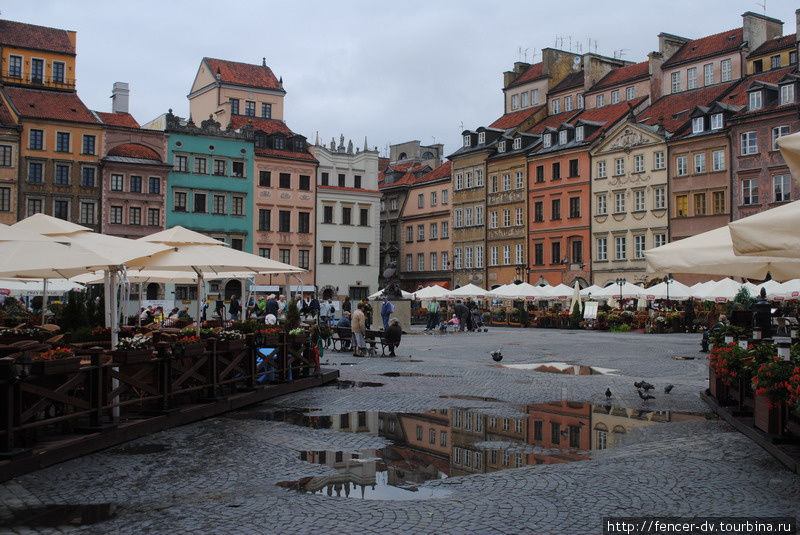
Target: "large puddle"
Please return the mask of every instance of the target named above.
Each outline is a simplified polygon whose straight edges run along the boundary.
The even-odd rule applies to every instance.
[[[399,500],[440,498],[450,495],[444,487],[423,485],[427,481],[531,466],[582,461],[591,458],[593,451],[609,449],[637,440],[639,429],[670,422],[680,422],[710,418],[709,414],[651,410],[646,408],[628,408],[571,401],[558,401],[517,407],[467,408],[438,409],[419,413],[402,413],[365,411],[319,416],[296,409],[278,409],[260,413],[264,419],[280,421],[301,426],[347,433],[360,433],[387,438],[392,444],[381,449],[354,451],[300,451],[300,458],[306,462],[328,466],[336,470],[336,475],[311,476],[292,481],[283,481],[278,485],[301,492],[321,495],[376,500]]]
[[[511,364],[499,364],[495,366],[504,368],[535,371],[540,372],[571,375],[612,375],[617,374],[618,370],[561,362],[551,362],[547,363]]]

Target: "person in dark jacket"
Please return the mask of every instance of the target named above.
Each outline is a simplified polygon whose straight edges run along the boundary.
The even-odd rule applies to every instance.
[[[385,337],[389,345],[389,357],[395,357],[395,348],[399,346],[402,335],[402,330],[397,319],[392,317],[389,321],[389,325],[385,332]]]
[[[266,302],[265,308],[266,314],[271,314],[277,317],[279,314],[279,304],[274,294],[270,294],[268,299]]]
[[[710,339],[710,335],[714,332],[727,326],[728,324],[727,318],[724,314],[719,316],[718,322],[716,323],[710,328],[703,332],[701,343],[701,352],[709,352]]]
[[[353,313],[352,312],[352,304],[349,296],[346,296],[344,302],[343,302],[341,307],[343,312]]]
[[[470,314],[469,308],[465,305],[459,300],[455,306],[454,309],[455,314],[459,320],[459,330],[462,331],[467,327],[468,323],[468,318]]]
[[[233,295],[230,300],[229,311],[230,316],[233,321],[238,321],[241,310],[241,306],[237,296]]]

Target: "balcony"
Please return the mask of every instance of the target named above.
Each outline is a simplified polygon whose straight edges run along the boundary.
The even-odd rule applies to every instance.
[[[52,88],[75,90],[76,80],[65,78],[56,80],[51,76],[46,75],[39,77],[28,74],[25,77],[2,74],[0,77],[0,82],[11,85],[27,85]]]

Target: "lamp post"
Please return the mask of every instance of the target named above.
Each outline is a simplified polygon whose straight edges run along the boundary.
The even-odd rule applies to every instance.
[[[673,280],[671,276],[672,275],[666,275],[663,280],[664,280],[665,285],[666,289],[666,295],[667,305],[669,305],[669,285],[672,281]]]
[[[623,306],[622,302],[623,294],[623,288],[626,283],[627,282],[625,278],[618,278],[614,281],[620,288],[619,300],[620,310],[622,310]]]
[[[531,270],[526,264],[520,264],[515,267],[515,271],[517,276],[517,280],[522,280],[524,274],[524,282],[529,283],[529,277]]]

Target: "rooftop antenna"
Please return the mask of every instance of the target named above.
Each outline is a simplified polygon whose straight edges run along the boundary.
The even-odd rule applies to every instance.
[[[528,60],[529,59],[527,59],[530,48],[526,48],[525,50],[524,48],[524,59],[527,64]]]
[[[464,124],[462,120],[460,123],[460,128],[461,130],[459,131],[463,132],[464,130]]]
[[[571,53],[572,49],[572,37],[570,34],[568,37],[568,42],[569,50]]]
[[[762,7],[764,13],[766,16],[766,6],[767,0],[763,0],[760,2],[756,2],[756,5]]]

